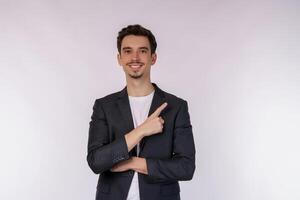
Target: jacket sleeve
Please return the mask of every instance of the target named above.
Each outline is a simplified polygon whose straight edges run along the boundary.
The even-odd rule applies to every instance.
[[[179,181],[182,180],[191,180],[193,176],[195,169],[195,148],[192,130],[192,128],[188,111],[188,106],[186,101],[183,102],[178,112],[175,122],[173,144],[173,154],[172,158],[168,159],[158,159],[146,158],[147,167],[148,171],[148,177],[151,181],[160,182],[160,181],[175,180]]]
[[[127,145],[124,136],[120,138],[116,138],[112,143],[109,138],[109,134],[107,120],[103,109],[100,100],[96,100],[94,105],[89,128],[88,147],[87,161],[90,167],[94,173],[98,174],[111,169],[113,165],[124,160],[127,160],[129,157]]]

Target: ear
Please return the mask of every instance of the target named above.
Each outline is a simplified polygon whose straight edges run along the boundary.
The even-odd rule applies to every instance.
[[[118,52],[117,57],[118,63],[121,67],[121,56]]]
[[[153,66],[156,62],[157,58],[157,54],[155,53],[154,52],[151,56],[151,63]]]

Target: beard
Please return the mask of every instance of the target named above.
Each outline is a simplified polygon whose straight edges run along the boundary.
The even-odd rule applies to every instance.
[[[139,74],[138,73],[130,74],[129,72],[129,76],[134,79],[138,79],[142,77],[143,75],[143,73]]]

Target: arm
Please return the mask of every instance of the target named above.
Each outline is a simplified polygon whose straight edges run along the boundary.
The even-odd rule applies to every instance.
[[[146,175],[148,174],[146,160],[145,158],[135,157],[131,157],[131,158],[116,165],[110,170],[113,172],[121,172],[129,170],[133,170],[139,173],[146,174]]]
[[[91,119],[89,130],[88,148],[88,152],[87,159],[89,165],[93,172],[97,174],[110,169],[114,165],[122,161],[129,159],[129,155],[128,153],[131,149],[135,147],[138,142],[142,139],[142,133],[139,129],[134,129],[128,133],[123,137],[117,139],[110,143],[109,141],[108,128],[106,117],[101,104],[97,99],[93,108],[93,113]]]
[[[162,126],[163,120],[158,117],[160,113],[167,105],[166,103],[160,106],[149,118],[147,122],[126,134],[122,137],[117,139],[110,143],[109,138],[108,127],[106,117],[100,101],[98,99],[94,105],[93,110],[92,119],[90,123],[88,145],[88,151],[87,160],[89,165],[93,172],[97,174],[110,169],[119,162],[129,160],[129,156],[128,152],[131,151],[142,138],[151,134],[157,133],[162,131]]]
[[[184,101],[181,106],[178,112],[177,116],[175,120],[174,136],[173,143],[173,157],[170,159],[156,159],[146,158],[147,167],[148,175],[153,181],[174,180],[191,180],[193,176],[195,168],[195,148],[193,136],[192,131],[192,127],[190,123],[190,119],[188,111],[188,106],[186,101]]]
[[[143,174],[148,175],[148,180],[152,182],[163,182],[167,180],[188,180],[192,179],[194,173],[195,167],[195,150],[192,129],[190,122],[187,103],[184,102],[181,107],[177,115],[175,122],[174,138],[173,143],[173,148],[174,154],[171,159],[153,159],[147,158],[133,157],[127,161],[124,161],[114,166],[110,171],[117,172],[126,171],[131,169]]]

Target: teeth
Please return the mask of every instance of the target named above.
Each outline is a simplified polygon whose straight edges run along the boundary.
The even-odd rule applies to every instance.
[[[128,65],[132,68],[138,68],[142,66],[143,65]]]
[[[137,65],[133,65],[130,67],[135,68],[139,68],[141,66]]]

